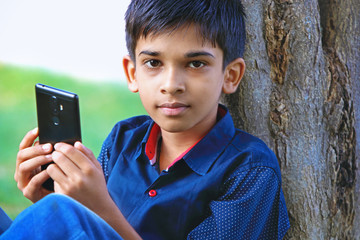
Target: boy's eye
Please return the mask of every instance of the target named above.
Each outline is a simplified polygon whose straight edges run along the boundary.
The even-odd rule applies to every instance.
[[[189,67],[197,69],[198,68],[200,68],[206,65],[202,62],[200,61],[192,61],[191,63],[190,61]]]
[[[145,65],[150,68],[155,68],[160,66],[161,64],[161,62],[157,60],[151,59],[153,60],[149,60],[145,62]]]

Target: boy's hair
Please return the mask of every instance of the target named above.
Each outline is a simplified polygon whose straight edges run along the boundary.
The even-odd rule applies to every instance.
[[[137,42],[140,37],[165,33],[170,33],[182,27],[193,24],[197,26],[204,41],[208,41],[222,49],[224,57],[223,62],[224,69],[231,61],[239,57],[243,57],[246,36],[245,29],[245,15],[243,6],[239,0],[132,0],[125,15],[126,25],[126,43],[131,59],[135,62],[135,50]]]

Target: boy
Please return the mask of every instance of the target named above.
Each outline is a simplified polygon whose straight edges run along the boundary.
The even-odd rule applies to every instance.
[[[145,108],[149,115],[136,117],[118,122],[105,141],[97,162],[92,152],[79,142],[72,146],[62,143],[56,144],[53,150],[50,144],[32,146],[38,134],[36,129],[26,135],[20,145],[15,178],[24,195],[34,202],[40,201],[18,217],[3,237],[8,239],[14,233],[30,236],[34,232],[39,236],[55,238],[57,233],[63,238],[82,237],[118,239],[116,232],[125,239],[247,239],[282,239],[289,226],[287,213],[281,186],[280,170],[275,156],[262,141],[246,133],[236,129],[226,108],[218,103],[221,93],[229,94],[235,92],[245,71],[245,64],[242,58],[245,40],[245,29],[243,8],[239,0],[224,1],[206,0],[193,1],[183,0],[132,0],[126,15],[127,46],[130,56],[124,57],[123,62],[129,89],[133,92],[138,92]],[[55,192],[70,196],[54,195],[41,199],[50,193],[40,186],[49,176],[55,180]],[[55,161],[43,172],[38,172],[39,166]],[[54,230],[54,226],[61,226],[62,232]]]

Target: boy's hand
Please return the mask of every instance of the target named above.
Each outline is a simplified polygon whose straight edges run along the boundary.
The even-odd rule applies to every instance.
[[[38,136],[38,129],[36,128],[33,130],[28,132],[22,140],[19,147],[19,151],[17,155],[16,168],[14,178],[17,183],[18,188],[21,190],[24,196],[33,202],[35,202],[39,200],[51,192],[42,187],[42,185],[49,177],[48,173],[45,170],[41,172],[41,166],[51,162],[51,158],[52,144],[45,144],[41,145],[37,142],[34,142]]]
[[[80,142],[76,142],[74,146],[64,143],[59,143],[55,144],[55,150],[52,154],[52,158],[55,163],[48,166],[47,171],[48,173],[54,181],[55,192],[67,195],[75,199],[96,213],[115,229],[124,239],[141,239],[140,237],[132,227],[126,220],[113,200],[108,192],[104,175],[100,165],[93,153]]]
[[[54,186],[55,192],[67,195],[75,199],[95,212],[100,214],[103,204],[108,204],[108,202],[111,198],[107,190],[106,182],[100,165],[93,153],[80,142],[76,142],[74,146],[64,143],[58,143],[54,145],[55,150],[52,154],[52,158],[55,163],[48,166],[47,171],[48,173],[54,181]]]

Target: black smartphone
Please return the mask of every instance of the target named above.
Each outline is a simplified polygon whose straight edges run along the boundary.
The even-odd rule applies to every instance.
[[[38,83],[35,86],[36,97],[37,115],[39,134],[39,140],[40,144],[50,143],[53,145],[58,142],[64,142],[72,145],[77,141],[81,141],[80,113],[79,112],[79,99],[77,94]],[[49,190],[54,190],[53,179],[48,179],[43,186]],[[41,169],[46,169],[47,165],[43,165]]]

